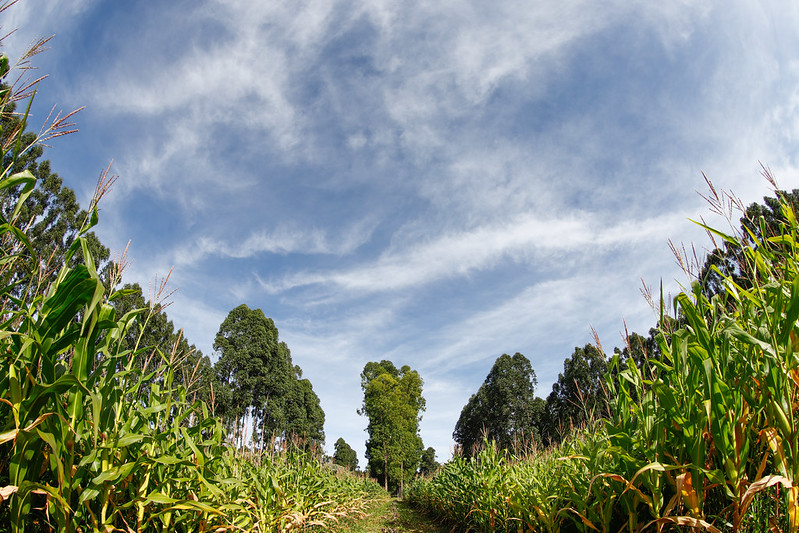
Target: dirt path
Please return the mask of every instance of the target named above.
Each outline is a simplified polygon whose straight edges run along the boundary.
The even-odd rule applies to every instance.
[[[367,511],[367,515],[357,520],[347,520],[340,523],[338,527],[331,531],[355,533],[451,533],[450,529],[437,524],[411,507],[405,502],[391,498],[386,498],[375,501]]]

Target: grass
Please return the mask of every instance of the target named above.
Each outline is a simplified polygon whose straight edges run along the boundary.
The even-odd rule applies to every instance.
[[[345,533],[450,533],[450,529],[436,523],[413,507],[406,501],[400,500],[384,494],[380,497],[375,497],[365,510],[365,514],[356,518],[349,518],[339,521],[337,526],[329,527],[326,531]]]

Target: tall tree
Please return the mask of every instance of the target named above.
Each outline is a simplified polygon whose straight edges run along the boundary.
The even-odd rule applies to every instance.
[[[278,332],[272,320],[266,317],[260,309],[251,309],[243,304],[230,311],[222,323],[215,339],[214,349],[220,355],[214,367],[221,388],[216,394],[218,411],[234,429],[234,437],[243,445],[244,419],[251,414],[255,420],[254,432],[261,427],[256,420],[261,419],[272,428],[283,421],[282,399],[288,391],[293,369],[287,347],[281,346],[278,340]]]
[[[475,446],[482,442],[484,436],[493,441],[502,449],[509,449],[526,445],[540,439],[539,426],[542,413],[543,400],[536,401],[535,390],[537,383],[536,375],[529,360],[523,354],[517,353],[512,356],[505,354],[498,357],[482,385],[464,407],[456,424],[453,437],[463,453],[469,456],[473,453]]]
[[[285,409],[286,415],[285,434],[294,436],[307,443],[323,443],[325,439],[323,428],[325,420],[325,415],[321,407],[319,398],[313,390],[311,382],[307,379],[294,379],[286,399],[286,405]],[[300,367],[295,367],[298,371]]]
[[[576,347],[572,356],[564,361],[564,371],[558,377],[546,402],[547,436],[552,440],[559,440],[570,428],[582,425],[594,417],[605,415],[607,408],[607,390],[604,384],[605,375],[608,370],[608,362],[604,353],[592,344],[587,344],[582,348]]]
[[[357,470],[358,463],[357,454],[344,439],[340,437],[335,443],[334,448],[333,463],[353,471]]]
[[[89,213],[81,208],[74,190],[64,185],[62,178],[52,171],[49,160],[41,160],[44,150],[36,133],[23,131],[26,126],[24,115],[14,113],[15,104],[10,102],[3,111],[0,126],[0,145],[14,147],[4,151],[2,164],[9,174],[30,170],[37,184],[17,215],[17,224],[21,227],[27,227],[26,233],[31,244],[33,253],[23,252],[26,262],[18,262],[21,268],[15,269],[13,282],[21,282],[37,269],[42,279],[30,280],[42,290],[64,263],[67,250],[76,237],[84,222],[88,220]],[[21,192],[21,186],[4,189],[0,194],[0,212],[4,218],[10,218]],[[100,271],[111,254],[92,231],[85,236]],[[72,257],[75,262],[81,261],[81,253]],[[7,86],[0,84],[0,90],[6,90]],[[37,262],[36,268],[31,264],[32,260]]]
[[[244,444],[245,420],[252,420],[251,433],[252,440],[263,447],[269,434],[282,438],[296,435],[320,442],[325,438],[323,433],[324,415],[309,380],[301,380],[301,369],[293,364],[288,346],[279,340],[278,331],[272,319],[266,317],[261,309],[251,309],[243,303],[231,311],[220,326],[213,347],[220,355],[214,367],[219,388],[215,393],[217,413],[222,415],[233,432],[240,445]]]
[[[368,417],[369,421],[367,429],[369,436],[366,445],[366,455],[370,474],[381,482],[387,490],[396,491],[402,494],[404,483],[415,475],[422,452],[422,441],[419,435],[419,423],[421,419],[421,413],[425,408],[425,401],[422,395],[423,381],[417,372],[406,365],[398,369],[392,362],[383,360],[379,363],[371,362],[366,364],[361,375],[364,396],[363,407],[357,412]]]
[[[419,466],[419,474],[423,476],[427,476],[435,474],[440,465],[435,459],[436,454],[434,448],[428,447],[422,454]]]

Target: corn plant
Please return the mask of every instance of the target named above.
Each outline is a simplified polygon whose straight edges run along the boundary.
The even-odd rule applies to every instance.
[[[796,487],[797,473],[797,392],[796,321],[799,316],[799,279],[797,275],[796,218],[788,203],[783,202],[784,223],[779,234],[770,236],[763,220],[753,221],[761,230],[734,237],[704,225],[707,230],[740,251],[741,270],[748,273],[746,286],[717,270],[724,283],[725,293],[708,298],[695,282],[690,293],[682,293],[675,298],[684,325],[669,335],[661,334],[659,340],[664,360],[651,362],[660,369],[654,379],[646,381],[634,370],[625,371],[617,393],[615,415],[608,425],[616,450],[625,450],[628,467],[641,473],[627,493],[646,495],[650,524],[693,524],[712,530],[741,531],[751,519],[749,511],[758,494],[778,485],[784,487],[788,531],[798,531]],[[631,401],[630,386],[639,387],[641,403]]]
[[[799,225],[789,202],[782,200],[783,222],[772,233],[763,219],[749,221],[743,234],[731,235],[702,224],[708,232],[738,252],[740,277],[716,270],[722,281],[723,292],[709,297],[697,281],[674,299],[675,317],[661,315],[658,342],[662,358],[650,359],[644,368],[614,359],[607,380],[611,410],[609,417],[585,431],[575,433],[558,448],[503,463],[482,455],[473,464],[458,457],[431,479],[418,484],[411,492],[419,505],[443,520],[479,531],[657,531],[686,528],[714,531],[799,531],[799,312]],[[733,197],[712,192],[712,208],[719,213]]]
[[[135,322],[145,325],[158,307],[135,309],[118,316],[111,302],[126,292],[113,290],[121,278],[124,257],[105,283],[98,274],[86,235],[97,222],[97,203],[113,181],[102,176],[86,220],[53,278],[44,269],[47,262],[37,258],[26,232],[29,222],[18,217],[36,182],[30,172],[10,173],[23,147],[12,138],[3,147],[3,161],[11,161],[0,176],[0,192],[18,200],[7,218],[0,214],[0,474],[0,531],[109,531],[280,531],[329,523],[342,515],[359,513],[368,495],[361,481],[335,474],[318,459],[297,453],[253,459],[234,455],[225,445],[224,429],[202,401],[187,402],[187,389],[174,377],[181,354],[138,345],[128,350],[123,338]],[[11,88],[0,91],[0,113],[10,112],[10,103],[21,96]],[[58,120],[39,138],[50,138],[65,130],[64,120]],[[10,69],[7,58],[0,56],[0,78]],[[22,126],[13,134],[21,138],[27,113],[22,114]]]

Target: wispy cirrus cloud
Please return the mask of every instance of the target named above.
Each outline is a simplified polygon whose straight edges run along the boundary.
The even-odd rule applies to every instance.
[[[545,264],[554,256],[567,253],[594,254],[597,250],[621,246],[630,247],[668,234],[668,228],[676,221],[672,215],[643,221],[625,220],[617,224],[602,223],[589,213],[582,213],[569,218],[543,220],[533,216],[521,217],[492,226],[482,226],[470,231],[446,234],[406,249],[389,251],[373,262],[344,271],[300,273],[274,281],[260,279],[263,288],[269,292],[281,292],[308,285],[332,285],[347,291],[368,292],[388,291],[418,286],[444,278],[467,276],[473,271],[490,269],[498,263],[506,260]]]
[[[326,230],[317,228],[309,231],[279,227],[272,230],[261,229],[250,233],[245,239],[238,241],[201,237],[196,244],[196,255],[215,255],[238,259],[250,258],[264,253],[285,255],[289,254],[312,255],[318,254],[331,255],[346,255],[353,252],[367,241],[371,232],[362,223],[357,227],[348,229],[334,236]]]

